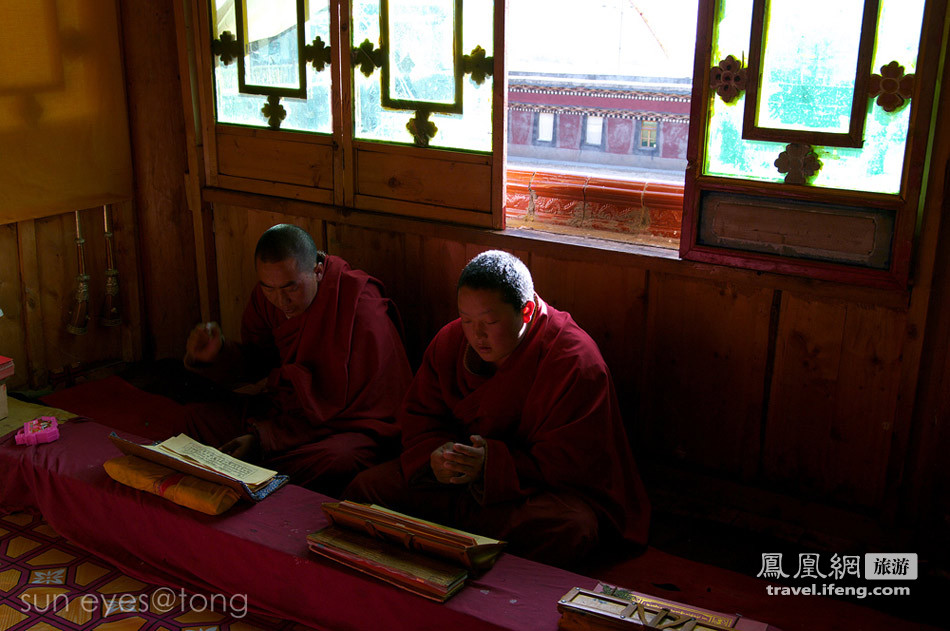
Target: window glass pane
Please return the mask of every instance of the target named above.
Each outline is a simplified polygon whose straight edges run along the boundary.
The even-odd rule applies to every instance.
[[[508,164],[510,168],[590,174],[602,177],[641,181],[682,182],[684,178],[695,43],[697,0],[600,0],[591,3],[574,0],[508,0],[507,32],[508,86]],[[557,115],[556,146],[542,144],[546,135],[533,127],[544,112]],[[648,151],[640,150],[640,121],[646,117],[656,125]]]
[[[537,140],[541,142],[550,142],[553,140],[554,116],[552,113],[543,112],[538,114],[537,123]]]
[[[894,61],[904,66],[906,73],[915,73],[916,64],[925,0],[887,0],[881,2],[875,51],[872,63],[872,73],[880,73],[882,66]]]
[[[811,182],[812,186],[894,194],[899,193],[909,125],[910,106],[905,106],[895,112],[886,112],[869,97],[863,148],[813,147],[823,166]],[[728,105],[717,96],[712,95],[707,130],[704,174],[764,181],[783,182],[785,176],[776,169],[774,162],[784,149],[786,143],[742,140],[743,111],[746,96],[743,92],[740,97]],[[878,22],[875,45],[877,51],[872,72],[880,73],[880,66],[895,60],[911,69],[915,65],[922,21],[923,0],[906,3],[902,0],[881,0],[881,17]],[[720,5],[723,14],[718,26],[713,47],[715,60],[731,54],[737,58],[747,54],[748,40],[751,29],[752,0],[723,0]],[[901,24],[901,29],[895,28],[894,20]],[[802,67],[809,62],[800,60]]]
[[[586,144],[599,146],[602,142],[603,117],[593,116],[588,116],[586,119]]]
[[[446,8],[453,4],[444,0],[399,0],[403,12],[402,23],[407,26],[411,21],[414,32],[420,33],[418,39],[405,38],[400,44],[400,52],[397,61],[411,59],[413,64],[403,61],[404,67],[395,71],[394,76],[413,75],[411,86],[400,86],[395,94],[418,94],[426,96],[426,100],[449,100],[439,86],[446,85],[455,69],[445,61],[445,43],[432,42],[432,32],[452,33],[452,11]],[[489,74],[479,86],[467,73],[462,80],[462,114],[432,112],[428,118],[437,128],[436,135],[428,141],[430,147],[451,148],[486,152],[491,150],[492,78]],[[406,125],[416,114],[414,110],[383,107],[381,99],[381,70],[377,68],[368,78],[358,65],[352,68],[354,99],[354,138],[414,145],[414,140]],[[493,0],[464,0],[462,20],[462,52],[468,56],[479,45],[488,57],[493,56]],[[352,47],[359,47],[366,39],[377,49],[380,44],[380,4],[378,0],[352,0]],[[430,86],[425,85],[431,79],[412,72],[427,73],[437,67],[447,68],[447,76]]]
[[[400,100],[429,101],[447,104],[455,103],[454,32],[454,0],[388,0],[389,16],[390,72],[390,98]],[[426,24],[427,28],[420,28],[420,24]]]
[[[245,67],[245,85],[293,88],[300,88],[299,59],[297,28],[297,11],[296,0],[244,0],[246,8],[246,20],[245,27],[247,38],[244,63]]]
[[[654,149],[657,145],[657,122],[653,121],[641,121],[641,126],[640,145],[641,149]]]
[[[330,98],[331,73],[328,64],[319,73],[310,62],[306,66],[307,99],[281,97],[280,102],[287,116],[281,121],[280,129],[332,134]],[[220,55],[214,55],[214,79],[216,102],[216,118],[217,122],[267,128],[270,123],[261,111],[268,99],[263,94],[240,94],[238,84],[238,66],[235,59],[225,64]],[[329,0],[309,0],[305,4],[305,44],[312,45],[318,36],[325,46],[329,46]],[[237,34],[236,12],[237,3],[233,0],[213,0],[212,38],[221,40],[222,33]],[[265,34],[281,25],[275,26],[266,19],[268,3],[260,1],[248,3],[248,28],[258,42],[269,39]],[[264,48],[269,55],[274,44],[274,56],[270,59],[276,59],[292,47],[296,51],[296,26],[270,37],[266,47],[257,44],[258,58],[263,59]],[[279,64],[268,65],[252,62],[245,71],[256,72],[254,81],[274,82],[279,80],[283,66]],[[273,80],[269,78],[268,72],[273,72]]]
[[[761,66],[760,91],[756,123],[760,127],[846,133],[849,129],[854,92],[854,85],[864,6],[864,0],[771,0],[768,4]]]

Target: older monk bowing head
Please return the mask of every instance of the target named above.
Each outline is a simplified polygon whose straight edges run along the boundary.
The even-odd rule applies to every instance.
[[[240,342],[225,339],[215,322],[198,325],[187,340],[185,366],[230,385],[266,377],[262,394],[192,410],[189,433],[241,459],[258,462],[289,475],[294,482],[336,497],[358,472],[393,456],[386,448],[399,446],[394,416],[412,376],[401,338],[399,316],[378,280],[350,266],[343,259],[320,252],[309,234],[294,225],[280,224],[268,229],[259,239],[254,255],[258,282],[252,292],[242,318]]]
[[[630,450],[610,374],[596,344],[566,313],[549,306],[535,292],[529,270],[516,256],[500,251],[487,251],[468,262],[456,286],[459,318],[442,328],[430,344],[398,414],[403,450],[400,458],[362,472],[344,492],[344,497],[381,504],[417,516],[507,541],[511,552],[564,567],[583,559],[600,541],[609,540],[645,544],[650,508]]]

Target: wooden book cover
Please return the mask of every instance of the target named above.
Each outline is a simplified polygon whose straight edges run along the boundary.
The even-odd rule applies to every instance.
[[[734,628],[738,618],[717,612],[602,584],[598,584],[597,588],[590,590],[575,587],[558,601],[557,608],[561,615],[558,626],[563,631],[635,631],[635,627],[689,631],[728,631]]]
[[[108,438],[125,454],[139,457],[204,480],[226,486],[235,490],[241,497],[253,501],[259,501],[288,482],[288,476],[238,460],[211,447],[202,444],[182,435],[154,445],[143,445],[121,438],[113,431]],[[169,445],[178,451],[174,451]]]
[[[325,503],[321,506],[333,523],[343,528],[361,532],[371,537],[398,545],[408,550],[443,559],[473,570],[485,570],[492,566],[504,548],[505,542],[481,536],[409,516],[380,506],[346,501],[335,503]]]
[[[369,537],[360,533],[336,526],[330,526],[307,536],[308,546],[314,552],[381,579],[401,588],[442,603],[461,589],[468,574],[467,570],[438,559],[413,553],[397,545]]]

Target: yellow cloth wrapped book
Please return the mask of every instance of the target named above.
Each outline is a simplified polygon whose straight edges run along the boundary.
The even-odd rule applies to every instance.
[[[217,515],[226,511],[239,499],[239,495],[233,489],[178,472],[173,469],[133,456],[126,455],[106,461],[103,466],[110,477],[122,484],[163,497],[177,504],[211,515]]]

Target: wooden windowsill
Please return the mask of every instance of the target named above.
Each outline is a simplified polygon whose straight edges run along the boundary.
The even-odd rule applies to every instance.
[[[623,180],[587,175],[508,169],[507,174],[506,201],[506,218],[508,227],[531,228],[559,233],[593,237],[674,249],[678,248],[682,222],[684,189],[682,184],[661,182]]]

